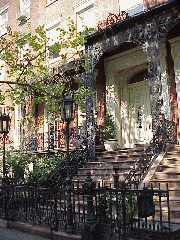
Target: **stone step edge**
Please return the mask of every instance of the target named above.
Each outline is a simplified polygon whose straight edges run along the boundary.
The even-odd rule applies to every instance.
[[[178,178],[173,178],[175,179],[171,178],[173,179],[152,179],[151,181],[152,183],[155,182],[167,183],[176,182],[180,182],[180,179]]]
[[[117,163],[122,164],[126,163],[131,164],[129,163],[134,163],[137,161],[135,159],[131,159],[119,160],[113,159],[109,160],[105,159],[102,160],[98,159],[98,161],[90,162],[85,163],[88,164],[94,164],[107,163],[112,164],[116,163],[117,165]]]
[[[159,171],[156,172],[157,175],[168,174],[174,174],[172,175],[176,174],[179,175],[180,174],[180,170],[174,171],[173,172],[170,168],[169,170]],[[155,175],[155,177],[156,177],[156,176]]]
[[[179,214],[180,210],[180,207],[170,207],[170,213],[174,212],[178,212]],[[164,206],[162,206],[161,210],[162,208],[162,212],[168,212],[168,207]],[[160,211],[160,207],[159,206],[155,206],[156,211],[159,212]]]
[[[98,167],[94,168],[90,167],[85,167],[83,168],[79,168],[78,171],[97,171],[95,170],[100,171],[101,170],[102,171],[106,171],[113,172],[114,175],[114,171],[113,168],[103,167]],[[128,166],[126,167],[122,167],[117,170],[125,170],[123,169],[131,170],[129,169],[133,168],[133,166]],[[118,173],[120,173],[119,171]]]
[[[91,173],[91,177],[93,178],[97,176],[97,177],[102,176],[102,177],[105,176],[109,176],[113,177],[114,173]],[[80,174],[73,174],[73,177],[78,177],[79,176],[80,177],[84,177],[86,180],[87,174],[86,173],[82,174],[82,172],[80,176],[78,175]],[[124,173],[119,173],[119,176],[123,176],[128,174],[128,172],[122,172]]]
[[[178,218],[171,218],[170,221],[170,223],[180,224],[180,219]],[[163,223],[168,223],[168,219],[163,217],[162,221],[163,219]],[[154,221],[159,221],[160,219],[156,217],[155,216]],[[150,216],[148,219],[148,220],[152,220]]]
[[[168,169],[180,167],[180,164],[160,164],[159,167],[167,168]]]

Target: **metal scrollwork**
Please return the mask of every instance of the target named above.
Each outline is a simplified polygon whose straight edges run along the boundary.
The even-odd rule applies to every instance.
[[[161,14],[158,19],[158,38],[161,43],[164,42],[165,39],[170,29],[179,23],[180,23],[180,14],[176,11],[173,9],[173,10],[168,13],[167,13],[163,15]]]
[[[123,183],[123,186],[125,186],[128,188],[130,188],[132,184],[138,185],[144,178],[148,170],[152,163],[157,157],[160,153],[161,152],[165,150],[167,142],[172,144],[177,143],[177,126],[174,122],[164,119],[164,115],[161,115],[161,119],[160,117],[159,120],[157,128],[152,140],[150,142],[146,147],[132,169],[131,169],[129,173],[126,177]]]

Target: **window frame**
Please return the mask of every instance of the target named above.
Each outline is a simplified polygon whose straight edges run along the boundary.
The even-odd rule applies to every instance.
[[[3,15],[6,14],[7,14],[6,20],[4,21],[2,21],[4,23],[0,25],[0,37],[1,37],[7,33],[7,29],[6,29],[8,22],[8,17],[9,3],[7,4],[3,7],[0,9],[0,21],[1,23],[2,18]],[[3,33],[1,35],[1,30]],[[6,26],[4,27],[3,29],[4,24]],[[4,33],[3,30],[5,27]]]
[[[57,25],[57,28],[60,27],[61,19],[62,19],[62,15],[60,14],[57,15],[50,19],[46,22],[44,24],[46,33],[47,35],[47,31],[49,31],[51,29],[55,28]],[[60,59],[60,56],[56,57],[52,57],[54,58],[49,57],[49,60],[52,64],[52,62],[57,61]],[[48,42],[47,46],[49,44]]]

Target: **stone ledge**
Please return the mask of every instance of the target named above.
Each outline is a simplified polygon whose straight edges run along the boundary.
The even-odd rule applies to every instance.
[[[66,232],[56,231],[58,232],[53,231],[51,235],[51,233],[50,228],[42,226],[35,226],[31,224],[27,223],[19,222],[12,222],[6,223],[8,222],[0,219],[0,226],[3,227],[7,227],[11,229],[13,229],[26,233],[39,236],[44,238],[56,240],[80,240],[81,238],[81,236],[79,235],[71,235],[64,233]]]

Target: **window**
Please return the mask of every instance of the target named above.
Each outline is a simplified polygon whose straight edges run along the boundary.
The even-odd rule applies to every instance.
[[[143,4],[141,4],[134,7],[135,8],[130,9],[127,11],[128,15],[128,16],[132,16],[138,13],[143,11]]]
[[[121,11],[125,11],[127,12],[129,16],[131,16],[139,12],[143,11],[143,0],[129,0],[123,1],[125,0],[119,0],[120,10]]]
[[[81,1],[77,4],[73,6],[74,11],[74,15],[76,19],[77,29],[77,31],[82,31],[83,27],[83,26],[87,26],[89,28],[95,28],[95,11],[94,4],[95,0],[83,0],[85,1]]]
[[[50,46],[57,42],[58,40],[59,35],[59,31],[56,30],[60,27],[60,23],[57,23],[57,24],[53,26],[50,28],[46,29],[46,33],[48,38],[49,38],[49,44]],[[50,58],[51,60],[56,58],[59,57],[59,53],[53,53],[54,54],[50,55]]]
[[[85,26],[89,28],[91,28],[95,27],[95,19],[94,8],[93,4],[84,9],[76,13],[77,23],[77,31],[79,31],[83,30],[83,26]]]
[[[9,4],[5,5],[1,10],[0,8],[0,37],[6,33],[7,31],[8,14],[8,10]]]
[[[20,0],[20,10],[17,14],[16,16],[17,20],[19,20],[21,23],[29,19],[30,17],[30,0]]]
[[[57,32],[57,28],[60,28],[60,21],[61,23],[62,14],[59,14],[55,15],[55,16],[44,23],[45,28],[47,37],[49,38],[48,45],[50,46],[54,44],[54,43],[58,41],[59,34],[60,34],[58,30]],[[50,56],[50,58],[51,60],[56,58],[59,57],[59,53],[54,53],[54,54]]]

